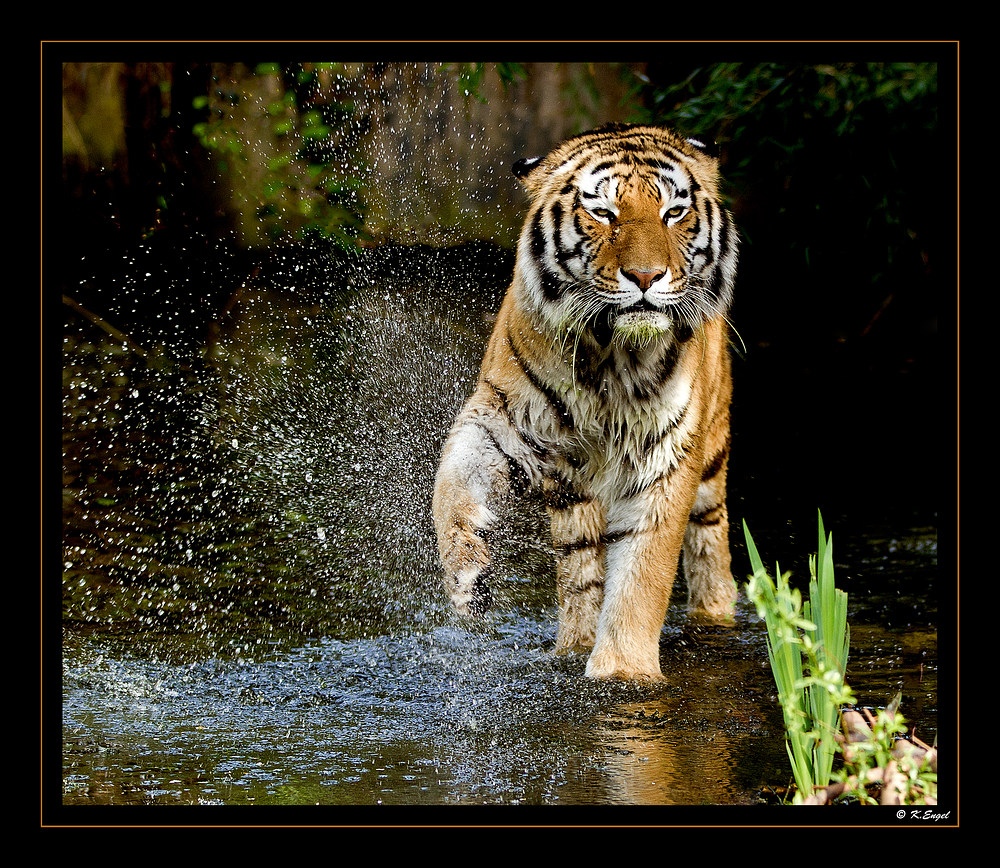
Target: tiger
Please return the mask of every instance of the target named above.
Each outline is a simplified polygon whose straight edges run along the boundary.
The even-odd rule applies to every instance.
[[[558,619],[554,653],[587,653],[587,678],[660,681],[659,642],[679,564],[682,560],[690,617],[721,622],[731,621],[737,594],[732,575],[726,495],[732,385],[729,320],[740,240],[731,215],[720,202],[719,161],[712,148],[665,127],[643,124],[610,124],[569,138],[543,157],[519,160],[512,169],[527,193],[528,208],[516,247],[513,276],[499,308],[475,387],[445,438],[435,478],[431,507],[443,577],[454,610],[463,617],[481,620],[491,605],[489,532],[509,502],[532,491],[541,497],[548,517],[554,554]]]

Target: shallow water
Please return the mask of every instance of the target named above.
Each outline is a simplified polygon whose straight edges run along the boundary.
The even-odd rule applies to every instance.
[[[683,620],[683,587],[676,587],[661,646],[665,682],[654,686],[592,683],[583,677],[584,657],[552,657],[555,617],[549,552],[533,533],[535,515],[514,516],[497,553],[499,604],[488,626],[474,631],[454,619],[443,599],[428,514],[430,486],[440,442],[469,388],[503,282],[505,261],[488,280],[479,269],[438,268],[432,255],[425,285],[399,284],[390,268],[376,276],[330,274],[326,262],[281,266],[235,296],[231,315],[211,322],[200,354],[177,363],[178,352],[138,359],[71,315],[64,336],[64,469],[62,705],[62,804],[309,805],[750,805],[766,803],[790,778],[760,621],[744,599],[732,628],[694,628]],[[847,676],[863,705],[884,705],[901,689],[904,712],[928,743],[937,735],[937,532],[918,521],[857,520],[857,510],[823,515],[832,531],[840,585],[849,592],[853,652]],[[763,510],[734,453],[734,529],[745,515],[765,560],[801,572],[813,545],[815,505],[796,503],[797,523],[790,524],[784,498]],[[734,531],[734,560],[748,572],[742,542]],[[754,453],[752,438],[742,435],[743,456]],[[309,822],[337,823],[336,813]]]
[[[759,662],[733,650],[740,642],[670,637],[678,663],[668,666],[667,683],[654,689],[594,684],[581,678],[582,659],[554,658],[545,648],[549,633],[529,618],[509,616],[487,637],[450,627],[365,640],[322,640],[257,661],[206,661],[178,666],[106,653],[91,645],[72,649],[64,675],[64,799],[66,803],[303,804],[721,804],[751,801],[766,777],[760,765],[769,752],[768,725],[760,718]]]
[[[760,627],[744,605],[733,630],[687,630],[680,610],[672,611],[663,639],[664,684],[653,687],[593,683],[582,677],[583,657],[552,657],[552,610],[504,614],[488,633],[476,635],[452,625],[361,639],[322,639],[251,660],[210,658],[182,664],[137,657],[86,638],[66,641],[63,681],[63,798],[65,804],[354,805],[478,804],[567,805],[741,805],[767,802],[770,790],[788,783],[779,716],[764,656]],[[852,674],[870,693],[888,698],[898,684],[924,738],[933,739],[936,714],[936,660],[931,636],[915,647],[880,631],[873,645],[855,643]]]

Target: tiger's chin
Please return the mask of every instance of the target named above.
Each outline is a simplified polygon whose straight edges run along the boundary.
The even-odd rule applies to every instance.
[[[651,310],[634,310],[621,313],[613,320],[612,339],[615,345],[627,350],[636,350],[644,348],[670,334],[675,326],[673,319],[663,312]]]

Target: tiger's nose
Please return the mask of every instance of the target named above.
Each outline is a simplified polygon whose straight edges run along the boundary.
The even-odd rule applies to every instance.
[[[646,270],[622,269],[622,272],[627,279],[638,286],[640,290],[646,291],[651,287],[653,283],[663,277],[665,270]]]

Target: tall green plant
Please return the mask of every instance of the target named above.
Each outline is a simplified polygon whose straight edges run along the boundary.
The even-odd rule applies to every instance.
[[[822,517],[818,514],[818,543],[817,554],[810,557],[809,601],[803,604],[804,618],[816,624],[814,632],[807,631],[805,641],[812,643],[816,658],[813,669],[822,679],[810,688],[809,695],[812,719],[819,724],[821,747],[818,753],[817,777],[825,782],[829,782],[836,745],[834,736],[838,729],[840,709],[849,697],[849,691],[844,682],[849,649],[850,633],[847,617],[847,594],[835,586],[832,552],[832,534],[825,536]]]
[[[747,587],[747,594],[766,623],[769,660],[777,688],[786,730],[786,747],[797,789],[796,800],[800,801],[816,789],[829,783],[837,747],[836,737],[840,708],[854,699],[844,681],[849,645],[849,630],[846,619],[847,595],[835,587],[832,553],[832,534],[826,537],[820,514],[818,552],[810,561],[809,599],[803,603],[799,590],[790,586],[787,573],[783,574],[776,563],[774,581],[768,574],[744,520],[744,531],[753,572]]]

